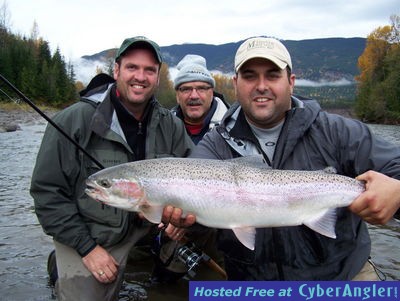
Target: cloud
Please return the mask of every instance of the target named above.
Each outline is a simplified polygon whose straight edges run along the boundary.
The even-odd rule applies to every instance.
[[[296,79],[295,84],[295,86],[304,87],[315,87],[332,86],[336,87],[337,86],[342,86],[353,85],[354,83],[355,82],[344,78],[342,78],[342,79],[334,81],[321,80],[319,81],[313,81],[305,79]]]
[[[88,60],[81,58],[73,61],[76,80],[81,82],[86,86],[92,78],[96,75],[98,70],[100,69],[107,73],[107,63],[100,61],[96,61]],[[315,81],[304,79],[296,79],[295,86],[302,87],[309,87],[338,86],[342,86],[353,85],[354,81],[349,80],[343,77],[342,79],[334,81],[329,81],[325,80]],[[178,69],[174,66],[169,68],[170,80],[174,80],[178,73]],[[211,74],[222,74],[230,78],[234,75],[231,73],[227,74],[217,70],[211,70]]]
[[[96,75],[98,70],[100,69],[104,71],[105,72],[107,72],[107,68],[106,63],[105,63],[101,61],[94,61],[88,60],[81,58],[80,58],[73,61],[75,76],[76,81],[80,81],[85,85],[87,85],[92,78]]]

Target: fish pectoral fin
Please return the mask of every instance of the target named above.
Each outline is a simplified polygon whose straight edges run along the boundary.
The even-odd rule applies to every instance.
[[[138,211],[142,213],[145,218],[151,222],[157,224],[161,222],[163,210],[164,210],[164,206],[160,205],[146,205],[148,204],[140,206]]]
[[[336,208],[332,208],[324,212],[324,213],[313,219],[302,223],[316,232],[320,233],[320,234],[331,238],[336,239],[336,236],[335,229],[337,217],[336,212]]]
[[[254,250],[256,231],[257,230],[253,227],[243,227],[241,228],[234,228],[232,229],[234,233],[238,239],[243,245],[252,250]]]

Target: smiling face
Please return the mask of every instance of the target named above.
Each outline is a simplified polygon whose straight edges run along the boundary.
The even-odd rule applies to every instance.
[[[114,69],[114,77],[121,100],[125,106],[135,117],[140,119],[141,116],[147,103],[154,94],[159,82],[159,74],[160,66],[151,50],[147,49],[133,49],[128,51],[121,57],[120,64],[116,63]]]
[[[295,75],[290,75],[289,79],[287,70],[278,68],[275,64],[268,60],[260,58],[255,58],[248,61],[240,67],[238,73],[234,78],[234,83],[236,95],[248,121],[252,124],[260,128],[272,128],[284,120],[286,111],[290,110],[291,104],[291,95],[293,91],[295,79]]]

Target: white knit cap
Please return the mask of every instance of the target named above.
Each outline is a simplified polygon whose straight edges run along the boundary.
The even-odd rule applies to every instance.
[[[177,75],[174,80],[174,88],[177,89],[182,83],[198,81],[209,83],[214,89],[215,85],[215,81],[211,74],[208,70],[206,66],[206,62],[205,58],[199,55],[188,54],[178,63],[177,68],[179,71]]]

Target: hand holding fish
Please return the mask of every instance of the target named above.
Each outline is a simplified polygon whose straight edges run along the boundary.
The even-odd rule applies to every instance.
[[[182,241],[186,233],[186,229],[184,228],[180,228],[175,226],[170,223],[166,226],[165,225],[164,231],[165,235],[166,235],[172,240],[178,241]]]
[[[118,274],[118,263],[105,249],[98,245],[88,254],[82,258],[83,263],[87,269],[91,272],[98,281],[102,283],[109,283],[113,282],[116,278]]]
[[[364,181],[366,189],[349,207],[351,211],[358,215],[366,221],[372,224],[386,224],[393,216],[400,207],[400,181],[389,177],[383,174],[373,171],[369,171],[358,176],[356,180]]]
[[[184,228],[188,227],[192,225],[196,222],[196,218],[193,214],[189,214],[183,218],[182,215],[182,209],[174,207],[169,205],[164,208],[162,216],[162,220],[164,224],[171,224],[176,227],[179,228]]]

